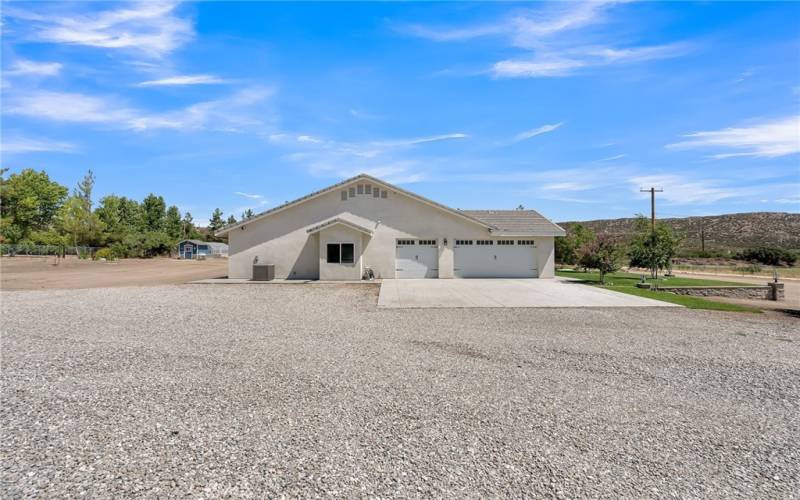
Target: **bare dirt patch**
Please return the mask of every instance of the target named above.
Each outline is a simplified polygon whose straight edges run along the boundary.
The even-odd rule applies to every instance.
[[[166,258],[144,259],[125,259],[114,262],[83,260],[69,257],[58,262],[55,257],[2,257],[0,261],[0,288],[8,290],[67,289],[181,284],[200,279],[223,277],[227,275],[227,259],[210,259],[203,261],[170,259]]]

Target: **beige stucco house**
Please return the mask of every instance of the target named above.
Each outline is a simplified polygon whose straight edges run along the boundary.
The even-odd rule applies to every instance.
[[[463,210],[453,209],[373,177],[362,174],[222,229],[216,234],[229,236],[229,278],[251,278],[254,259],[263,264],[275,264],[275,279],[359,280],[370,272],[376,278],[551,278],[554,274],[554,237],[565,235],[564,230],[533,210]]]

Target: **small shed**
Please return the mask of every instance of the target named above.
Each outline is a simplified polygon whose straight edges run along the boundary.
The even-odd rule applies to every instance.
[[[228,244],[217,242],[208,242],[197,240],[183,240],[178,243],[178,250],[179,258],[184,259],[192,259],[212,257],[228,257]]]

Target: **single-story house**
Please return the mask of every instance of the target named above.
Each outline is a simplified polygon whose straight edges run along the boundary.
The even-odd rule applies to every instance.
[[[178,247],[179,258],[184,259],[195,259],[199,257],[228,257],[229,248],[227,244],[218,242],[206,242],[198,240],[187,239],[179,242]]]
[[[552,278],[554,274],[554,238],[566,235],[563,229],[533,210],[461,210],[451,208],[368,175],[362,174],[220,229],[217,235],[227,235],[230,247],[229,278],[251,279],[253,262],[274,265],[275,279],[359,280],[369,273],[378,278]]]

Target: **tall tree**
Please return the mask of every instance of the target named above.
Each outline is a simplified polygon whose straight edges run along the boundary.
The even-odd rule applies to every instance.
[[[196,239],[199,235],[199,234],[193,222],[193,218],[190,212],[186,212],[181,222],[181,239]]]
[[[168,208],[166,212],[164,224],[164,231],[172,238],[178,240],[181,236],[181,228],[182,224],[180,210],[174,205]]]
[[[98,244],[102,238],[105,226],[98,216],[89,209],[85,199],[78,194],[69,198],[60,211],[60,225],[63,231],[69,235],[78,255],[78,246]]]
[[[95,182],[95,176],[91,169],[90,169],[79,183],[74,191],[73,195],[83,200],[87,207],[91,210],[92,204],[92,194]]]
[[[67,188],[51,180],[45,171],[38,172],[32,169],[26,169],[5,179],[4,175],[0,175],[0,228],[3,238],[12,243],[16,243],[27,238],[32,230],[41,230],[49,228],[59,210],[63,204],[68,193]]]
[[[216,208],[213,213],[209,221],[208,229],[211,237],[214,237],[215,233],[225,225],[223,217],[223,212],[218,208]]]
[[[254,216],[255,215],[253,211],[253,210],[248,208],[248,209],[245,210],[242,215],[242,220],[245,220],[250,218]]]
[[[226,223],[228,225],[235,224],[237,221],[235,216],[234,215],[230,215],[227,220]]]
[[[162,196],[157,196],[151,193],[143,200],[142,205],[144,220],[144,229],[147,231],[159,231],[163,229],[166,213],[166,205]]]

